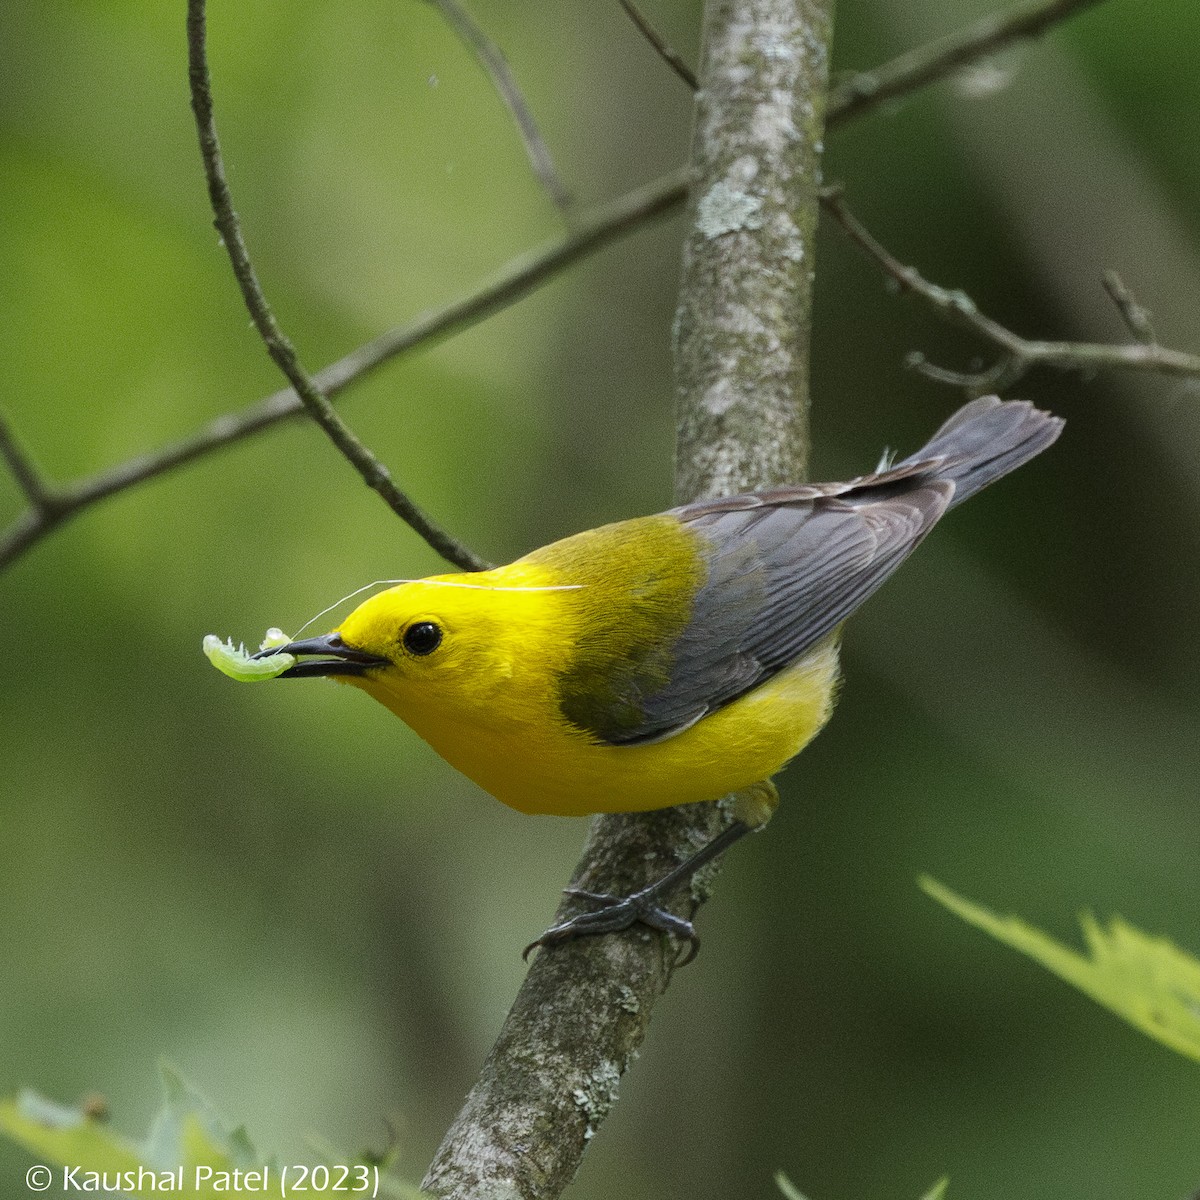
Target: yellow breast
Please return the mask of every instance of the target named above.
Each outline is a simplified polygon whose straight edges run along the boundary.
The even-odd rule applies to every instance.
[[[600,743],[566,724],[548,692],[533,698],[524,690],[509,704],[500,689],[489,706],[472,707],[469,712],[419,700],[385,676],[348,679],[390,708],[451,764],[505,804],[522,812],[577,816],[598,812],[650,810],[693,801],[713,800],[771,777],[809,742],[830,716],[838,678],[837,639],[830,638],[780,674],[689,728],[660,742],[620,746]]]

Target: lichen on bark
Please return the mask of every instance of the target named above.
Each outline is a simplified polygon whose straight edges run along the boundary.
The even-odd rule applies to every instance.
[[[675,341],[677,404],[677,499],[688,500],[800,480],[807,464],[808,357],[814,253],[831,20],[830,4],[789,0],[724,1],[706,6],[702,84],[698,93],[692,153],[692,186]]]

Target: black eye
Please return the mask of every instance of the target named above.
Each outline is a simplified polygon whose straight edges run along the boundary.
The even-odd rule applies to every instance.
[[[440,645],[443,636],[441,628],[433,622],[423,621],[412,624],[404,633],[402,639],[404,648],[414,655],[423,656],[430,654]]]

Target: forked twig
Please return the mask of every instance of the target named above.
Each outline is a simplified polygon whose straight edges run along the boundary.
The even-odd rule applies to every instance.
[[[1102,281],[1105,288],[1130,332],[1140,342],[1147,345],[1156,345],[1157,341],[1150,319],[1150,313],[1137,302],[1119,274],[1114,270],[1109,270],[1104,273]]]
[[[930,364],[919,352],[908,356],[907,364],[932,380],[963,388],[974,395],[1011,387],[1033,368],[1040,365],[1086,373],[1101,369],[1130,369],[1200,379],[1200,355],[1171,349],[1140,337],[1150,329],[1143,310],[1135,307],[1127,291],[1113,297],[1139,341],[1132,343],[1113,344],[1026,339],[983,313],[967,293],[932,283],[885,248],[850,211],[838,188],[827,188],[822,195],[822,205],[850,237],[901,290],[920,297],[946,320],[979,336],[1002,352],[994,364],[982,372],[960,373]],[[1113,273],[1106,281],[1111,295]]]
[[[996,53],[1019,41],[1033,38],[1102,0],[1028,0],[1009,9],[990,14],[963,29],[902,54],[876,69],[857,73],[833,86],[829,95],[828,124],[836,124],[952,75],[955,71]]]

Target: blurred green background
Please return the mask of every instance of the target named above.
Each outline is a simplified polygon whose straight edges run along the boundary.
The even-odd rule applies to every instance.
[[[957,1196],[1182,1197],[1200,1184],[1200,1073],[1029,964],[958,923],[916,890],[920,871],[1073,940],[1077,909],[1119,913],[1200,953],[1197,790],[1200,387],[1167,378],[1036,374],[1016,390],[1069,418],[1060,446],[952,518],[847,630],[845,688],[835,721],[783,778],[785,802],[770,830],[735,853],[703,921],[704,953],[674,984],[571,1193],[579,1198],[772,1196],[778,1167],[816,1200],[916,1195],[946,1171]],[[437,559],[370,494],[315,430],[296,423],[106,502],[43,542],[0,578],[5,633],[0,810],[0,1095],[30,1084],[65,1102],[100,1089],[122,1129],[140,1133],[157,1102],[155,1062],[163,1054],[266,1149],[303,1156],[310,1131],[351,1149],[399,1137],[402,1173],[417,1180],[492,1041],[523,972],[518,949],[545,926],[584,837],[583,823],[510,813],[453,773],[381,707],[333,685],[235,687],[198,653],[207,631],[254,641],[272,623],[290,630],[365,581],[437,570]],[[154,0],[6,0],[0,51],[0,402],[43,467],[64,480],[145,452],[280,386],[246,318],[210,224],[185,88],[183,6]],[[1111,0],[1040,42],[831,135],[826,171],[894,252],[1034,337],[1122,339],[1099,276],[1116,267],[1153,315],[1162,341],[1193,350],[1200,285],[1199,13],[1193,0]],[[311,367],[448,298],[562,228],[485,77],[427,5],[416,1],[217,0],[210,15],[217,108],[232,184],[266,290]],[[388,368],[346,398],[342,411],[423,505],[484,555],[501,561],[570,531],[668,506],[672,434],[669,340],[681,232],[678,217],[635,234],[474,331]],[[475,0],[472,11],[504,48],[580,206],[600,201],[678,165],[687,151],[691,101],[612,3]],[[814,476],[835,477],[872,467],[883,445],[913,449],[961,399],[901,369],[909,349],[961,369],[983,348],[882,287],[875,269],[828,229],[821,238],[814,357]],[[990,10],[985,0],[847,0],[839,6],[835,66],[864,68]],[[700,4],[658,0],[645,8],[694,62]],[[28,1156],[0,1145],[0,1190],[16,1195]],[[20,511],[17,488],[0,475],[0,518]]]

